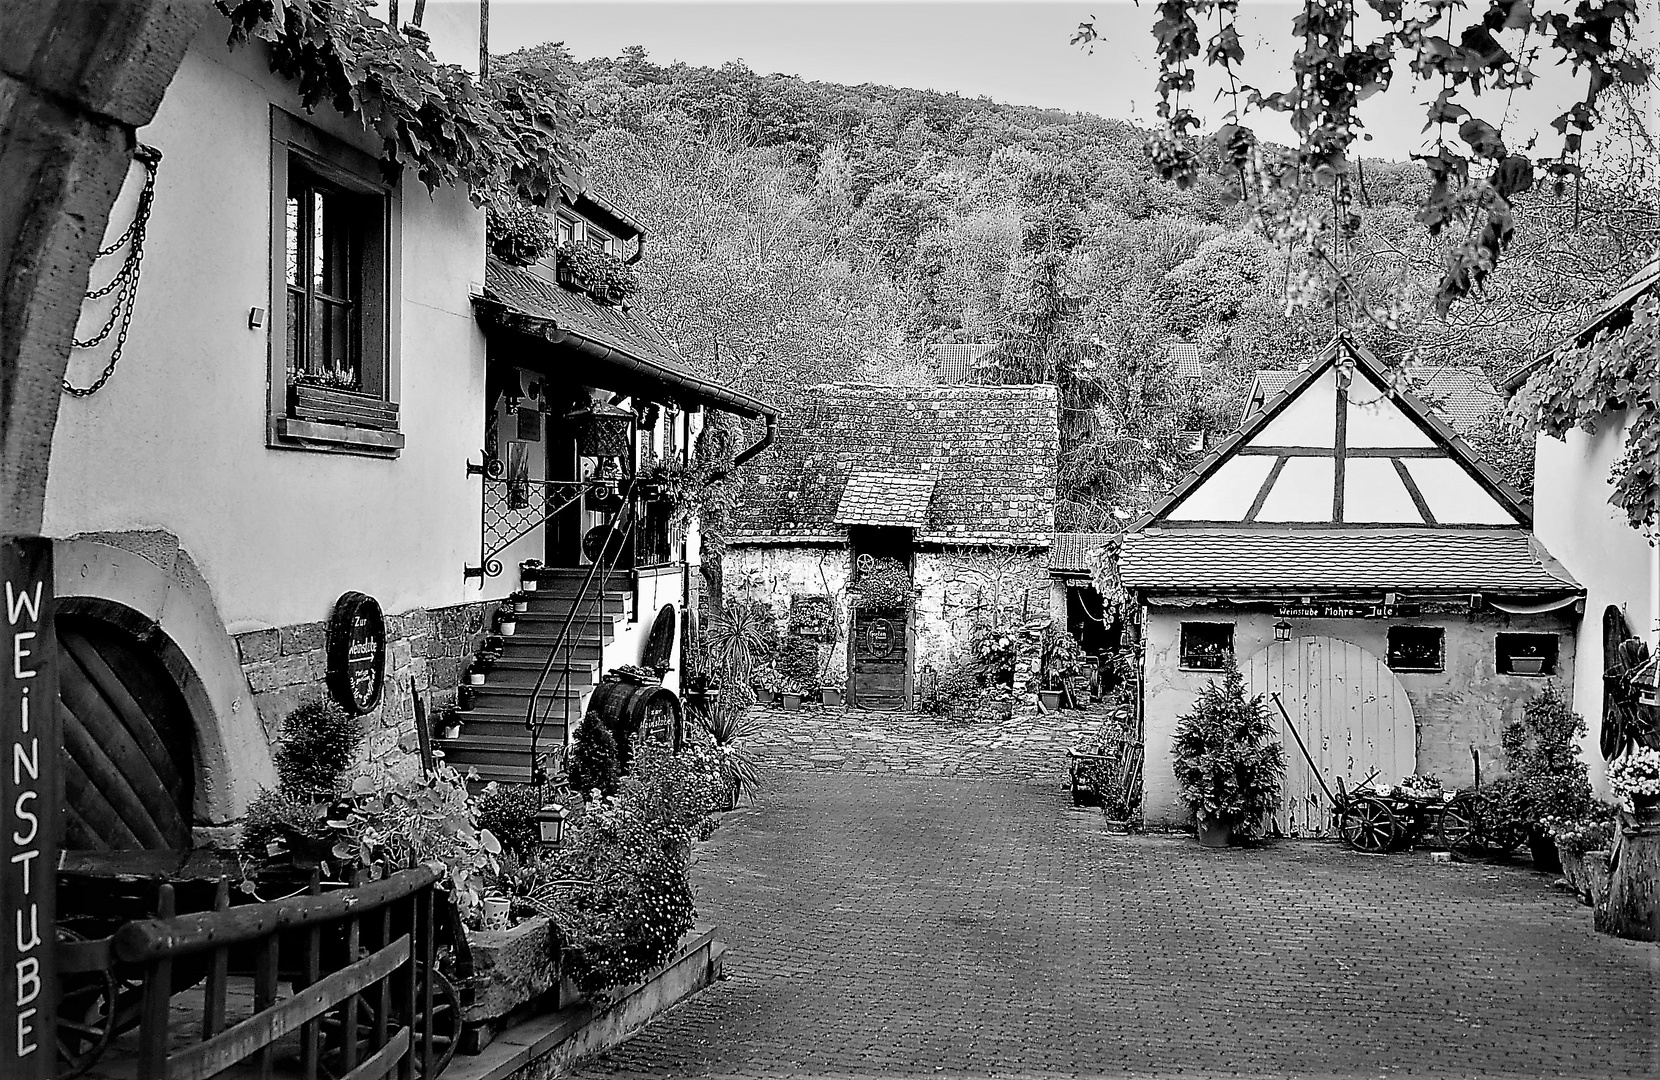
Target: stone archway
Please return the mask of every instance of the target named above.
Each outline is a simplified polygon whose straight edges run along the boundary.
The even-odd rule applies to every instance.
[[[38,535],[62,380],[93,259],[114,202],[130,166],[136,130],[152,118],[199,25],[212,8],[209,0],[39,0],[0,6],[0,533]]]
[[[162,662],[184,699],[196,727],[195,823],[199,826],[225,825],[239,819],[260,788],[275,786],[276,778],[268,744],[232,640],[218,614],[208,586],[189,555],[169,533],[143,532],[83,537],[55,542],[55,588],[59,610],[92,615],[120,626],[144,640]]]

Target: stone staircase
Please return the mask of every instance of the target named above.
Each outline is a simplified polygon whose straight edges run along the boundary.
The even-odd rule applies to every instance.
[[[531,734],[524,723],[531,696],[550,651],[556,646],[567,618],[576,607],[587,569],[543,569],[537,591],[528,594],[529,611],[517,615],[516,634],[502,638],[502,656],[487,673],[485,685],[473,687],[473,708],[456,712],[462,726],[459,737],[436,740],[449,762],[465,774],[476,769],[480,781],[528,783],[531,779]],[[614,639],[619,622],[625,619],[629,599],[625,570],[612,573],[611,589],[600,595],[597,581],[577,616],[544,685],[537,712],[548,716],[537,740],[537,752],[542,755],[564,748],[568,733],[566,713],[572,726],[579,720],[603,669],[603,647]],[[569,680],[561,678],[568,666]]]

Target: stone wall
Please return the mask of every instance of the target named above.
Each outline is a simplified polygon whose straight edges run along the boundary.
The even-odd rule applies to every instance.
[[[982,622],[1016,627],[1040,620],[1047,623],[1052,605],[1046,552],[1040,550],[943,548],[916,552],[913,575],[919,593],[916,603],[916,636],[917,670],[928,664],[938,671],[967,646],[975,624]]]
[[[730,546],[723,556],[722,579],[727,596],[765,600],[773,606],[781,635],[787,632],[791,598],[796,595],[830,595],[836,603],[840,624],[828,663],[831,670],[845,670],[846,659],[848,587],[850,575],[849,553],[845,546],[817,545],[769,545]]]
[[[482,643],[495,600],[430,610],[420,609],[386,617],[387,645],[385,682],[381,702],[362,719],[368,730],[389,729],[410,737],[414,734],[411,688],[427,692],[430,711],[454,703],[456,687],[469,660]],[[267,739],[275,739],[284,718],[298,706],[327,696],[327,622],[312,622],[235,634],[239,656]]]

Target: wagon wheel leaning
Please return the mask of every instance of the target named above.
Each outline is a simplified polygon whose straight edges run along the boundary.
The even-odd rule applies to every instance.
[[[1398,844],[1405,834],[1405,830],[1398,817],[1389,806],[1378,799],[1363,796],[1347,801],[1339,818],[1339,833],[1346,844],[1356,851],[1372,854],[1386,853]]]
[[[455,1055],[460,1041],[462,1022],[460,1000],[453,982],[440,971],[432,968],[432,1008],[424,1013],[418,1009],[412,1029],[410,1054],[416,1077],[426,1078],[418,1050],[422,1038],[430,1026],[432,1033],[433,1079],[442,1074]],[[329,1080],[343,1080],[352,1070],[345,1067],[343,1049],[345,1044],[344,1027],[339,1010],[330,1013],[323,1023],[324,1048],[320,1072]],[[355,1060],[358,1065],[367,1060],[375,1051],[370,1038],[375,1026],[376,1012],[372,995],[364,994],[358,998],[356,1038],[358,1049]],[[422,964],[416,988],[417,1001],[422,1001],[429,970]],[[403,1019],[400,1013],[394,1016],[390,1030],[403,1025]]]
[[[98,1061],[114,1037],[116,1024],[111,1020],[122,989],[108,963],[96,970],[68,970],[68,963],[60,973],[59,995],[56,1010],[56,1035],[59,1067],[57,1073],[58,1080],[71,1080],[84,1074]],[[60,926],[57,931],[61,957],[68,952],[63,946],[90,944],[84,936],[69,928]]]
[[[1463,855],[1472,854],[1479,846],[1477,831],[1475,826],[1476,818],[1474,799],[1467,793],[1461,793],[1443,805],[1436,827],[1436,839],[1439,845],[1452,852]]]

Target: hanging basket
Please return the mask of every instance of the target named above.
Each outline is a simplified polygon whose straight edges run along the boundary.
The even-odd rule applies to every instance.
[[[578,451],[581,456],[625,458],[629,453],[633,415],[629,410],[602,404],[596,404],[574,416]]]

